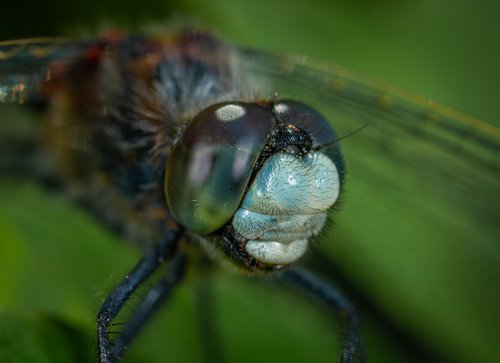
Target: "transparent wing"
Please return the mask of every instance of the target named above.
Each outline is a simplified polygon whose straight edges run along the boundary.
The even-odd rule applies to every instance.
[[[13,102],[21,103],[35,98],[39,95],[42,83],[50,79],[54,70],[54,65],[62,67],[68,62],[82,55],[83,51],[88,48],[90,42],[72,40],[72,41],[62,38],[36,38],[32,39],[26,39],[0,42],[0,102],[6,103]]]
[[[500,280],[500,232],[497,224],[500,216],[500,195],[499,170],[500,130],[494,126],[393,86],[373,80],[341,67],[303,57],[293,57],[240,48],[241,59],[253,82],[267,85],[270,92],[276,92],[280,98],[292,97],[315,106],[331,121],[339,136],[346,135],[368,123],[366,128],[341,141],[347,164],[347,179],[342,211],[333,215],[334,225],[321,245],[332,257],[343,272],[398,325],[408,331],[418,340],[457,361],[490,361],[499,354],[494,347],[498,329],[500,296],[498,289],[492,289]],[[474,352],[462,350],[462,344],[476,342],[478,347]]]

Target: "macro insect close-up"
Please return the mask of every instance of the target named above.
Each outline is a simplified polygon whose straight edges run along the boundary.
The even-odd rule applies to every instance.
[[[278,21],[271,15],[287,5],[278,1],[261,14],[258,4],[216,5],[212,9],[192,0],[178,10],[199,18],[203,26],[181,21],[151,26],[119,20],[95,32],[52,30],[0,34],[0,146],[0,362],[158,362],[276,362],[495,362],[500,356],[498,349],[500,256],[498,222],[500,130],[488,87],[498,76],[480,76],[481,63],[470,67],[482,95],[476,105],[468,95],[480,92],[450,84],[465,60],[477,61],[482,48],[470,42],[454,63],[438,68],[442,41],[487,36],[488,18],[457,5],[450,27],[459,19],[479,18],[459,34],[426,24],[436,43],[424,37],[427,49],[415,41],[405,49],[396,41],[395,28],[411,38],[413,33],[382,10],[402,10],[391,2],[381,2],[378,9],[364,4],[318,3],[316,9],[291,5]],[[403,18],[416,25],[438,13],[440,25],[447,11],[424,2]],[[393,76],[381,81],[337,64],[345,64],[381,76],[376,66],[397,54]],[[425,76],[452,92],[439,98],[425,89]],[[399,72],[406,74],[413,58],[416,66],[410,86],[396,87]],[[357,61],[370,49],[357,50],[359,36],[372,51],[367,68]],[[254,30],[243,24],[258,17],[266,26]],[[483,67],[499,58],[489,52]],[[216,8],[243,15],[226,17]],[[148,18],[154,11],[145,6],[141,14]],[[162,16],[177,15],[167,5]],[[414,85],[425,97],[406,90]],[[294,27],[306,15],[314,18]],[[443,105],[449,100],[459,110]]]

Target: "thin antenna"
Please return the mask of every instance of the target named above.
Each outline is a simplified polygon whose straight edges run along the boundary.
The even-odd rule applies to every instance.
[[[318,150],[332,144],[336,143],[353,135],[359,132],[363,129],[370,125],[367,123],[362,126],[346,135],[345,135],[330,142],[323,145],[319,146],[313,150]]]

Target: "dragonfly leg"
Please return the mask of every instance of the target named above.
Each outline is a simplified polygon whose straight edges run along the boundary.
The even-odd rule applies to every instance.
[[[339,319],[343,325],[343,340],[344,338],[342,353],[340,363],[349,363],[353,361],[355,354],[359,347],[359,320],[354,308],[350,302],[346,299],[342,293],[307,270],[297,268],[286,270],[283,275],[285,279],[309,294],[314,297],[322,301],[328,305]]]
[[[134,312],[130,319],[126,324],[124,330],[120,332],[119,338],[115,339],[110,349],[111,356],[115,358],[120,357],[129,344],[145,324],[159,308],[168,300],[177,284],[181,281],[184,275],[186,263],[186,259],[184,254],[178,253],[174,259],[167,274],[154,286],[147,293],[140,303],[138,307]]]
[[[111,353],[110,346],[110,342],[108,338],[108,328],[122,307],[135,290],[150,276],[151,276],[162,263],[173,256],[176,250],[177,244],[181,231],[178,229],[174,231],[169,231],[163,240],[149,251],[134,268],[122,281],[119,285],[114,288],[102,305],[97,317],[97,332],[99,355],[98,359],[100,363],[109,363],[117,359]]]

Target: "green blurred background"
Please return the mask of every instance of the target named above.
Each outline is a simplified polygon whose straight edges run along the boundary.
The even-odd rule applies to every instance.
[[[307,55],[335,62],[424,95],[500,126],[496,110],[500,82],[498,37],[500,25],[499,5],[492,1],[365,1],[148,1],[68,2],[48,0],[44,2],[22,2],[5,5],[0,30],[0,39],[40,36],[91,33],[110,27],[139,30],[147,26],[187,21],[208,26],[227,39],[240,44]],[[3,182],[0,195],[0,362],[59,362],[92,360],[94,352],[94,317],[105,294],[137,260],[138,252],[115,238],[89,216],[61,196],[55,196],[29,184]],[[500,353],[495,343],[500,337],[499,313],[492,308],[500,306],[498,286],[490,283],[499,275],[475,275],[472,282],[485,281],[469,290],[467,283],[460,290],[460,279],[468,273],[451,255],[449,264],[432,263],[432,255],[386,253],[384,266],[374,243],[365,250],[349,250],[340,243],[328,251],[339,267],[337,272],[348,293],[358,299],[364,325],[364,335],[370,362],[495,362],[500,360]],[[287,291],[283,292],[238,276],[220,273],[214,281],[221,333],[229,362],[261,361],[330,362],[339,349],[330,343],[336,338],[336,326],[325,317],[326,311]],[[201,362],[200,338],[197,332],[195,289],[196,277],[190,276],[190,281],[133,346],[125,361],[156,362]],[[438,275],[455,275],[458,280],[446,298],[422,295],[427,291],[446,290],[448,286],[419,286],[439,279]],[[349,226],[359,234],[364,230],[357,220],[339,221],[340,232],[349,234]],[[416,281],[415,285],[399,286],[399,281]],[[471,310],[477,300],[480,318]],[[428,264],[417,260],[417,256],[431,260]],[[472,234],[483,233],[471,225]],[[480,273],[481,269],[472,267],[470,273]],[[489,258],[487,262],[498,261],[498,255]],[[346,212],[350,202],[346,197]]]

